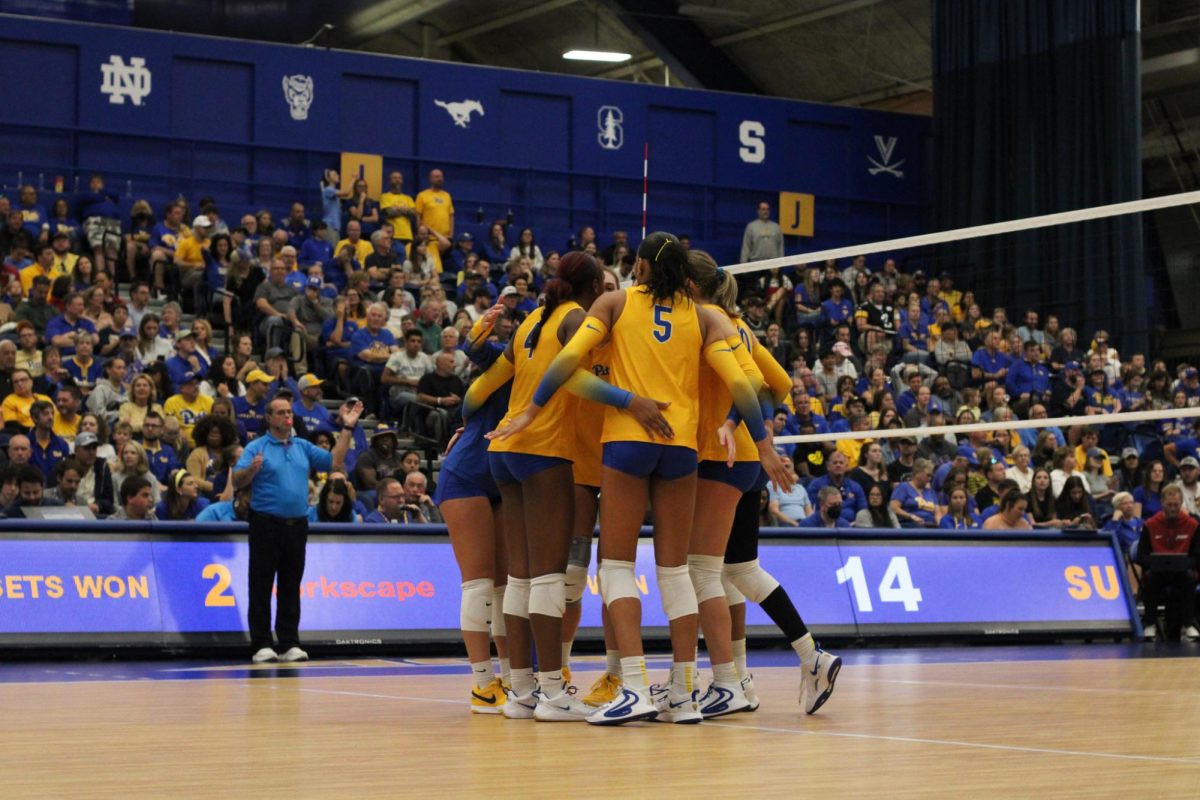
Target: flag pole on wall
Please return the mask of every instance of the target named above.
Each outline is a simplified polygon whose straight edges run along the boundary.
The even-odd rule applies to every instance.
[[[644,240],[646,236],[647,222],[647,206],[648,184],[648,141],[644,145],[643,172],[642,220],[642,234],[641,238]]]

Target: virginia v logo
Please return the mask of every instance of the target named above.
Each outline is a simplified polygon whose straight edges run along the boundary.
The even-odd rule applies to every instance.
[[[458,102],[447,102],[435,100],[435,104],[448,112],[456,126],[465,128],[469,127],[471,112],[477,112],[481,117],[485,116],[482,104],[476,100],[465,99]]]
[[[883,136],[875,135],[874,140],[880,158],[879,162],[869,156],[866,158],[873,166],[868,168],[869,174],[873,176],[883,172],[900,179],[904,178],[904,173],[898,169],[906,160],[901,160],[894,163],[890,163],[897,141],[897,137],[890,137],[885,140]]]
[[[623,113],[619,107],[608,105],[599,107],[597,115],[597,124],[598,128],[597,141],[602,148],[610,150],[620,149],[623,144]]]
[[[152,73],[145,65],[145,59],[141,57],[131,57],[127,65],[120,55],[111,55],[107,64],[101,64],[103,82],[100,90],[102,94],[108,95],[110,103],[123,105],[127,96],[135,106],[141,106],[144,99],[150,94],[152,85]]]

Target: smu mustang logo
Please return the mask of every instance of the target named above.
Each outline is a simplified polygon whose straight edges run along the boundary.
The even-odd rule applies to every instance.
[[[289,106],[290,115],[293,120],[301,121],[306,120],[314,97],[312,76],[298,75],[283,76],[282,85],[285,98]]]
[[[867,160],[874,166],[867,169],[869,174],[873,176],[882,172],[892,175],[897,178],[903,179],[904,173],[898,169],[906,160],[901,160],[894,163],[890,163],[897,141],[897,137],[889,137],[886,141],[881,135],[875,135],[874,140],[880,156],[880,162],[868,156]]]
[[[465,99],[459,102],[447,102],[435,100],[435,104],[448,112],[456,126],[465,128],[469,127],[471,112],[477,112],[481,117],[485,115],[483,107],[480,102],[476,100]]]
[[[597,114],[597,124],[598,128],[597,141],[602,148],[610,150],[620,149],[623,144],[623,114],[620,108],[615,106],[606,105],[599,108]]]
[[[103,82],[100,89],[101,93],[109,96],[110,103],[123,105],[127,96],[135,106],[141,106],[143,100],[150,94],[152,85],[152,73],[145,65],[145,59],[141,57],[131,57],[128,66],[120,55],[111,55],[107,64],[101,64]]]

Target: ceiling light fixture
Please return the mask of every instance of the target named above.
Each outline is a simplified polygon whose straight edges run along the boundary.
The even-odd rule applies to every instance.
[[[577,49],[573,49],[563,53],[562,58],[568,60],[588,61],[618,63],[630,60],[632,56],[630,53],[610,51]]]

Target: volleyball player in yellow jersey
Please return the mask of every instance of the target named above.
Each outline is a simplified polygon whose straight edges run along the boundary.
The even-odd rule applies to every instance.
[[[613,386],[669,404],[662,413],[667,424],[647,427],[632,415],[609,408],[604,421],[599,582],[620,650],[623,687],[619,696],[587,717],[590,724],[615,725],[659,716],[650,698],[640,629],[641,605],[635,575],[637,539],[648,496],[652,500],[658,585],[670,625],[674,662],[668,699],[672,722],[697,722],[701,720],[694,688],[697,605],[687,568],[687,552],[693,520],[696,487],[699,362],[701,354],[725,381],[754,436],[764,466],[781,487],[790,488],[791,479],[767,437],[755,393],[733,354],[742,345],[727,318],[696,306],[689,295],[687,255],[674,236],[655,232],[639,245],[635,274],[639,285],[599,297],[579,331],[550,366],[530,405],[491,435],[500,440],[533,423],[584,358],[611,332]]]
[[[564,675],[569,663],[569,656],[582,611],[582,598],[585,592],[592,545],[598,513],[598,501],[602,470],[601,437],[606,408],[600,403],[581,398],[575,416],[575,447],[573,464],[575,513],[575,523],[567,571],[567,608],[564,616],[563,643]],[[606,704],[614,698],[620,687],[620,656],[602,605],[605,636],[606,670],[593,684],[583,701],[594,707]],[[591,353],[591,372],[603,381],[608,379],[611,361],[611,349],[607,341]],[[604,268],[603,292],[619,291],[620,279],[613,268]]]
[[[578,399],[563,392],[537,421],[513,436],[490,443],[490,465],[502,498],[501,509],[509,556],[509,575],[504,603],[513,692],[503,711],[508,718],[534,718],[544,721],[582,721],[591,709],[565,690],[562,672],[562,622],[566,600],[566,571],[574,521],[572,458],[575,438],[569,434]],[[591,305],[602,289],[602,270],[587,253],[571,253],[560,260],[557,277],[547,284],[544,305],[532,312],[514,333],[504,354],[479,381],[485,388],[496,384],[496,372],[513,374],[509,412],[527,407],[544,372],[585,318],[584,308]],[[463,415],[469,418],[487,397],[473,387],[467,394]],[[539,673],[535,683],[530,656],[530,637],[536,649]],[[611,387],[592,378],[593,382],[610,391]]]

